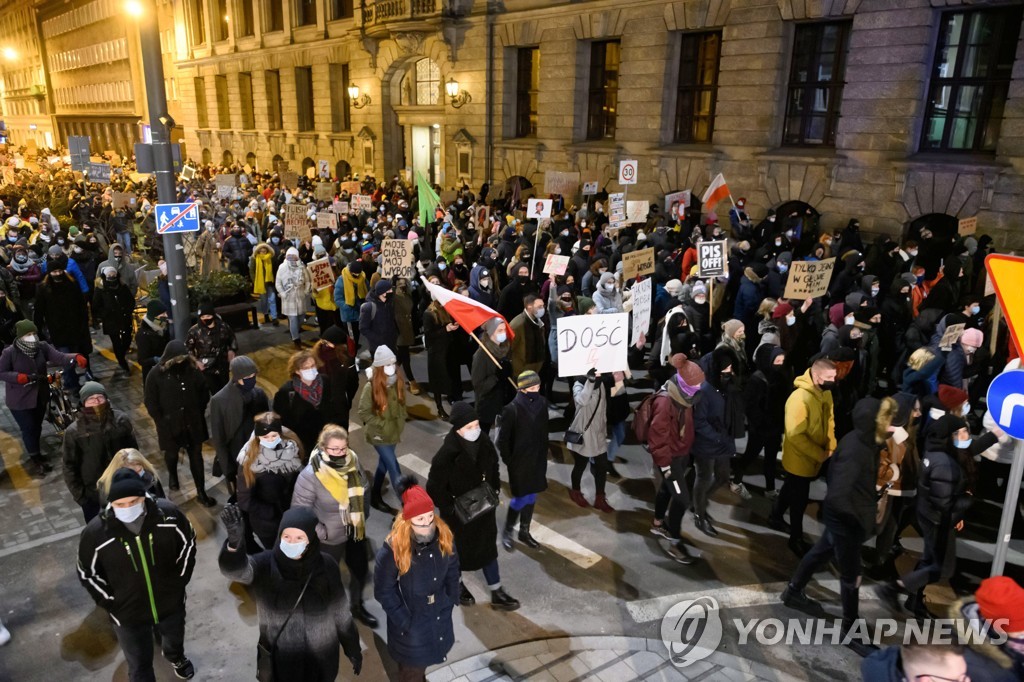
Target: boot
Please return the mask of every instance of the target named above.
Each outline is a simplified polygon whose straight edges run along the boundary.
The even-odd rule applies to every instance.
[[[271,322],[271,316],[268,314],[264,314],[264,324],[270,324]]]
[[[502,544],[506,551],[512,552],[514,547],[513,533],[517,520],[520,516],[520,512],[510,507],[507,514],[505,525],[502,532]]]
[[[293,343],[294,348],[302,350],[303,346],[302,341],[299,339],[295,339],[294,338]]]
[[[33,458],[46,475],[47,474],[53,471],[53,467],[45,456],[41,454],[36,454]]]
[[[180,486],[178,478],[176,471],[169,472],[169,489],[172,491],[180,491]]]
[[[226,479],[226,485],[229,495],[227,502],[229,504],[235,504],[237,501],[237,486],[236,481],[231,479]]]
[[[900,612],[901,608],[899,601],[899,597],[904,591],[895,580],[890,582],[879,584],[874,586],[874,591],[877,597],[891,609],[896,612]]]
[[[915,594],[910,594],[904,602],[905,607],[914,614],[914,617],[920,620],[927,620],[933,618],[925,603],[923,591]]]
[[[200,490],[197,494],[196,499],[201,505],[205,507],[210,508],[216,505],[215,499],[208,495],[205,490]]]
[[[383,513],[393,517],[397,514],[397,511],[383,500],[380,494],[371,494],[371,507]]]
[[[353,604],[351,611],[353,618],[361,622],[369,628],[374,629],[378,627],[379,623],[378,619],[366,610],[365,605],[361,602]]]
[[[788,547],[798,558],[802,559],[804,555],[808,552],[811,546],[801,538],[791,538],[788,542]]]
[[[594,508],[606,513],[614,512],[614,509],[608,504],[606,496],[603,494],[598,494],[595,498],[594,505],[593,503]]]
[[[854,620],[844,618],[841,626],[840,633],[844,640],[843,644],[862,657],[866,657],[878,650],[878,647],[868,642],[862,640],[859,636],[846,640],[847,634],[854,626]]]
[[[517,610],[520,606],[520,602],[507,594],[502,587],[492,590],[491,604],[493,608],[506,611],[512,611]]]
[[[697,529],[709,537],[717,537],[719,534],[713,526],[709,517],[694,514],[694,523]]]
[[[462,606],[470,606],[476,603],[475,597],[473,595],[464,584],[464,583],[460,581],[460,596],[459,601]]]
[[[590,506],[580,490],[576,489],[571,489],[569,492],[569,496],[571,500],[579,506],[584,508],[588,508]]]
[[[621,474],[617,471],[613,463],[609,461],[606,466],[607,468],[607,476],[613,478],[621,478]]]
[[[531,535],[530,530],[535,504],[530,504],[523,508],[520,513],[520,527],[518,537],[526,546],[532,549],[537,549],[542,545]]]
[[[813,614],[822,612],[823,610],[819,602],[807,596],[804,590],[795,588],[790,582],[784,590],[781,596],[781,600],[787,607]]]
[[[418,395],[421,393],[421,389],[419,385],[416,381],[410,381],[409,390],[412,395]]]
[[[449,421],[450,416],[445,410],[442,404],[440,402],[436,403],[436,407],[438,418],[444,421]]]
[[[45,478],[46,474],[39,460],[40,456],[38,454],[30,456],[23,466],[26,472],[34,478],[41,479]]]

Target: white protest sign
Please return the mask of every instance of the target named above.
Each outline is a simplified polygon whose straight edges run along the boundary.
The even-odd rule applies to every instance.
[[[726,271],[726,240],[719,241],[703,241],[698,244],[698,277],[704,278],[724,276]]]
[[[565,272],[570,260],[569,256],[550,254],[546,258],[545,264],[542,272],[546,274],[563,275]]]
[[[337,216],[335,213],[328,211],[322,211],[317,214],[317,229],[337,229]]]
[[[618,229],[624,224],[626,217],[626,211],[624,193],[611,193],[608,200],[609,206],[608,214],[609,212],[610,227],[614,229]]]
[[[784,295],[785,298],[803,300],[807,298],[815,298],[824,295],[828,290],[835,264],[835,257],[819,261],[793,261],[791,265]]]
[[[587,182],[583,183],[583,191],[582,189],[584,195],[592,195],[597,194],[598,190],[599,181],[595,181]]]
[[[365,195],[357,194],[351,196],[350,201],[352,207],[357,211],[372,211],[372,199],[370,195]]]
[[[641,334],[647,335],[650,326],[653,294],[651,277],[634,284],[631,289],[632,293],[632,330],[631,341],[635,343]]]
[[[414,255],[412,241],[400,239],[386,239],[382,242],[380,254],[380,273],[382,278],[393,279],[397,277],[411,278],[414,272],[413,263]]]
[[[592,367],[602,373],[627,370],[629,365],[627,359],[629,314],[625,313],[598,315],[575,315],[558,319],[557,340],[559,377],[584,376]]]
[[[328,160],[318,160],[318,172],[320,177],[325,179],[330,177],[329,164]]]
[[[553,201],[542,199],[529,199],[527,203],[527,219],[534,219],[538,220],[550,218],[551,214]]]
[[[680,210],[681,209],[689,207],[691,198],[691,194],[690,190],[685,190],[671,193],[665,195],[665,214],[671,216],[672,213],[671,208],[672,204],[678,202]]]
[[[619,170],[618,181],[620,185],[627,185],[636,184],[637,178],[638,162],[635,160],[622,160],[619,165]]]
[[[642,223],[646,223],[649,211],[649,201],[626,201],[626,222],[630,224]]]

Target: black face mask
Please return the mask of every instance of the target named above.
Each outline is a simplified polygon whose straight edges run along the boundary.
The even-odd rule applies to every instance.
[[[819,386],[820,390],[825,391],[831,391],[836,389],[837,385],[837,381],[828,381],[822,382]]]
[[[201,320],[204,325],[211,328],[215,325],[216,321],[216,318],[212,318],[208,320]]]
[[[730,372],[726,374],[720,374],[720,383],[723,388],[727,387],[731,384],[733,380],[733,376]]]

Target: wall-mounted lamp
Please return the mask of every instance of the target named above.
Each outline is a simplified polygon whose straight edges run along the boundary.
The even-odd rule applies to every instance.
[[[348,93],[352,107],[356,109],[361,109],[370,104],[372,100],[368,94],[359,95],[359,86],[353,84],[348,87]]]
[[[449,79],[446,84],[446,93],[450,100],[452,107],[458,109],[467,103],[473,100],[467,91],[459,89],[459,83],[453,79]]]

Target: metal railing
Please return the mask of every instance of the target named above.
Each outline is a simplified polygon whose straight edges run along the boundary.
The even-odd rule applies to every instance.
[[[434,15],[439,11],[438,5],[441,0],[377,0],[366,3],[363,12],[363,20],[366,25],[379,24],[395,20],[407,20],[426,17]]]

